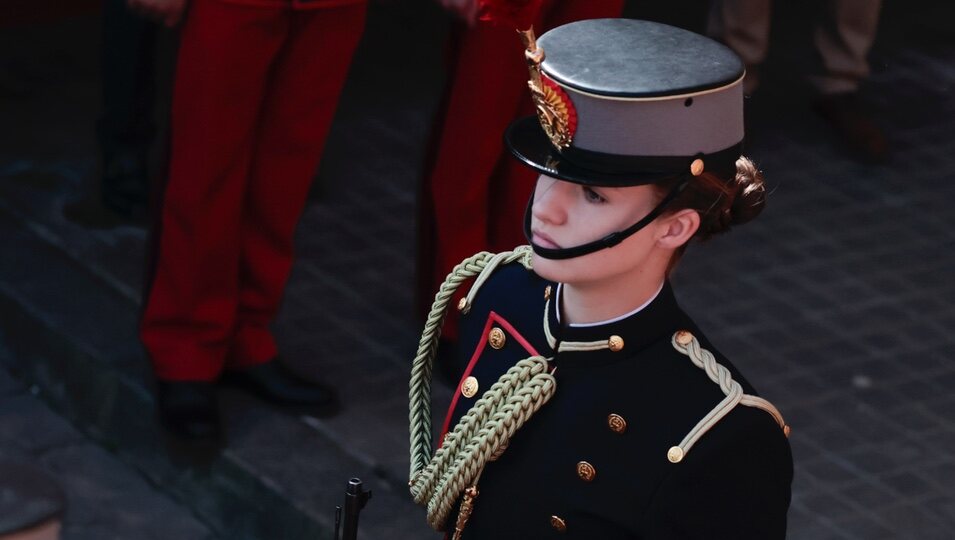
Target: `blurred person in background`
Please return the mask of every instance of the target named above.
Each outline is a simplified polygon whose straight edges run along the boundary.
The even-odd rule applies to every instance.
[[[444,107],[436,119],[429,164],[425,171],[419,206],[418,310],[425,313],[433,301],[433,292],[442,281],[448,270],[464,258],[480,250],[505,250],[523,242],[520,220],[537,176],[510,158],[503,145],[500,135],[513,119],[532,113],[534,107],[522,83],[527,71],[513,29],[479,20],[479,0],[437,0],[440,4],[458,19],[449,42],[449,74]],[[578,20],[620,16],[624,0],[546,0],[536,3],[535,27],[544,30]],[[443,335],[449,344],[456,338],[456,320],[453,316],[446,322]]]
[[[335,390],[299,377],[282,364],[270,326],[277,312],[293,260],[293,234],[307,198],[353,54],[364,27],[366,3],[361,0],[132,0],[129,5],[168,24],[181,23],[180,45],[173,93],[169,172],[157,230],[156,251],[139,333],[158,377],[158,410],[165,429],[180,439],[219,443],[222,437],[216,398],[216,382],[225,375],[267,401],[301,408],[318,415],[335,413],[339,403]]]
[[[109,226],[123,223],[144,224],[151,189],[149,157],[157,132],[154,117],[157,85],[155,72],[159,23],[133,9],[136,3],[125,0],[106,0],[102,6],[102,111],[97,123],[97,135],[100,151],[99,181],[89,196],[65,207],[64,214],[70,220],[85,226]],[[166,25],[173,26],[176,21],[168,20]]]
[[[882,0],[825,0],[825,9],[814,27],[813,44],[821,62],[820,70],[809,77],[809,82],[816,95],[812,108],[831,126],[857,157],[870,162],[880,162],[887,158],[888,144],[880,128],[873,122],[859,94],[859,88],[870,72],[867,56],[875,40]],[[771,0],[712,0],[708,34],[722,41],[740,55],[746,65],[745,90],[748,96],[755,92],[759,85],[760,66],[765,59],[769,45],[771,10]]]

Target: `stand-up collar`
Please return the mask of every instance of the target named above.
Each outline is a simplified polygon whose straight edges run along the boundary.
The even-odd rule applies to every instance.
[[[614,336],[622,340],[622,347],[615,351],[610,347],[593,351],[563,351],[557,354],[556,361],[560,368],[603,364],[622,360],[633,356],[637,352],[662,339],[669,339],[670,335],[684,324],[685,316],[676,301],[670,283],[666,282],[656,298],[643,309],[625,318],[604,324],[583,326],[571,326],[566,324],[566,317],[557,317],[560,306],[560,299],[556,293],[557,285],[551,285],[555,293],[547,303],[545,323],[557,343],[554,350],[559,349],[561,342],[575,342],[582,343],[609,340]],[[562,325],[558,320],[565,321]]]

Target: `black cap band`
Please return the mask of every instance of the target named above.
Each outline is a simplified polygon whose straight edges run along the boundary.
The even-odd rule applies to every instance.
[[[535,254],[547,259],[560,260],[573,258],[589,254],[603,249],[612,247],[634,234],[646,226],[659,216],[667,207],[686,187],[693,177],[688,173],[684,173],[679,184],[675,186],[659,204],[645,216],[633,225],[623,230],[611,233],[598,240],[569,248],[560,248],[556,249],[540,247],[532,242],[533,235],[531,229],[532,211],[535,195],[532,194],[525,211],[524,222],[524,233]]]

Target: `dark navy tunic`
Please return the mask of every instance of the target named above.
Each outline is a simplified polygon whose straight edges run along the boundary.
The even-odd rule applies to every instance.
[[[499,268],[477,293],[469,313],[462,317],[458,388],[444,430],[448,430],[512,364],[535,353],[554,358],[557,393],[513,437],[501,457],[488,464],[478,483],[480,492],[462,538],[488,540],[554,538],[581,539],[781,539],[785,537],[787,511],[791,497],[792,459],[787,438],[770,413],[739,404],[692,447],[680,463],[670,463],[666,453],[726,396],[687,356],[673,349],[671,338],[678,330],[688,330],[729,369],[748,395],[756,393],[735,368],[706,341],[699,329],[678,306],[668,283],[646,308],[622,320],[593,327],[559,326],[556,300],[549,303],[550,330],[557,341],[590,342],[620,335],[625,343],[621,351],[556,352],[548,346],[544,332],[545,288],[551,284],[516,263]],[[471,399],[462,394],[460,384],[473,375],[480,389]],[[624,432],[611,429],[607,418],[617,414],[627,422]],[[453,531],[456,511],[449,518],[448,528]],[[494,348],[489,342],[490,332],[497,334]]]

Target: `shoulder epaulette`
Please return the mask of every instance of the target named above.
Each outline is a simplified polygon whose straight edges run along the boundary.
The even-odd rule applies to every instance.
[[[677,351],[689,357],[694,364],[704,370],[710,379],[719,385],[726,397],[704,417],[695,426],[678,445],[674,445],[668,450],[667,457],[671,463],[679,463],[699,439],[739,404],[761,409],[769,413],[783,430],[785,437],[789,436],[790,430],[778,409],[768,401],[760,397],[744,393],[740,384],[732,378],[730,371],[724,366],[718,363],[712,353],[702,347],[696,337],[686,330],[680,330],[672,336],[671,343]]]

